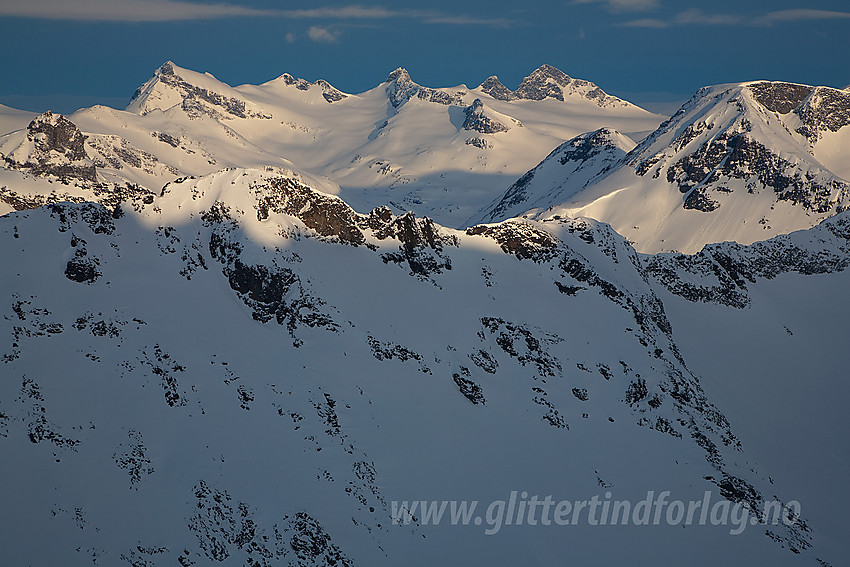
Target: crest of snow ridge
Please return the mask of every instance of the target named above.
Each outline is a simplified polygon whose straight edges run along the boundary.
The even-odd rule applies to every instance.
[[[398,68],[389,74],[384,84],[388,98],[394,108],[399,108],[412,98],[416,97],[424,101],[445,105],[463,105],[462,93],[450,93],[443,90],[424,87],[413,82],[407,70],[403,68]]]
[[[218,118],[270,118],[266,114],[250,109],[251,104],[242,97],[230,92],[230,87],[210,77],[211,83],[204,85],[194,84],[192,77],[194,73],[183,70],[169,61],[156,70],[154,77],[135,91],[127,110],[137,111],[143,115],[153,110],[166,110],[178,104],[191,116],[206,114]],[[297,90],[307,91],[314,87],[320,88],[324,99],[330,104],[348,97],[324,80],[319,80],[313,83],[284,74],[278,79],[288,86],[295,86]]]
[[[634,142],[614,129],[602,128],[595,131],[582,134],[562,144],[555,149],[539,164],[520,178],[491,206],[483,218],[485,222],[492,222],[521,214],[530,208],[540,199],[547,199],[547,203],[565,197],[564,192],[573,180],[582,182],[576,187],[571,187],[573,193],[581,189],[620,163],[630,150],[634,149]],[[553,175],[553,180],[548,184],[540,179]],[[584,170],[588,175],[581,175]]]

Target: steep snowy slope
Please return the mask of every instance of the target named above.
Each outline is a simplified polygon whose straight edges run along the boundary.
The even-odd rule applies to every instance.
[[[547,208],[539,215],[586,215],[609,223],[643,251],[674,250],[693,253],[708,243],[730,240],[747,243],[810,227],[850,206],[850,184],[847,179],[850,150],[850,97],[845,91],[785,83],[755,82],[702,88],[685,106],[613,166],[605,160],[598,165],[592,161],[576,164],[589,171],[575,180],[570,178],[577,165],[564,166],[560,182],[546,178],[517,183],[479,217],[494,221],[518,214],[522,208]],[[557,164],[544,164],[537,169],[559,170]]]
[[[683,559],[694,565],[764,561],[779,565],[812,564],[823,555],[818,533],[800,518],[764,525],[763,504],[775,498],[791,500],[758,463],[682,357],[659,294],[673,285],[606,225],[588,220],[511,221],[456,231],[381,207],[363,215],[291,173],[236,169],[170,183],[149,203],[106,209],[96,204],[57,203],[0,217],[0,247],[10,268],[0,278],[5,298],[0,396],[0,445],[6,458],[0,477],[6,503],[15,514],[0,536],[3,564],[122,564],[377,565],[454,563],[551,564],[567,556],[584,563],[670,564]],[[707,490],[715,501],[744,504],[753,511],[737,536],[730,525],[600,526],[584,518],[572,525],[506,525],[494,535],[483,508],[515,491],[567,500],[644,500],[648,491],[671,491],[670,499],[702,501]],[[423,514],[394,526],[393,501],[479,499],[479,521],[465,526],[429,525]],[[846,266],[847,230],[821,235],[821,246],[842,246]]]
[[[845,414],[844,403],[850,393],[847,380],[846,321],[850,314],[850,303],[843,299],[849,283],[850,217],[845,212],[815,227],[748,246],[727,243],[712,245],[694,256],[664,255],[643,257],[649,273],[663,287],[659,291],[683,356],[700,377],[707,392],[723,409],[746,444],[749,455],[775,472],[771,479],[807,504],[807,518],[825,546],[846,557],[846,541],[841,512],[850,504],[844,485],[850,472],[850,432],[835,425],[835,416]],[[814,497],[815,493],[833,495],[827,500]]]
[[[23,129],[36,115],[36,113],[22,111],[0,104],[0,133],[4,134],[10,132]]]
[[[323,80],[310,83],[287,74],[259,86],[247,85],[231,87],[209,75],[194,72],[167,62],[137,91],[125,112],[98,106],[78,111],[67,118],[87,136],[87,149],[104,181],[135,184],[154,192],[176,177],[205,175],[226,167],[296,166],[299,170],[330,178],[341,187],[341,195],[359,211],[388,203],[397,213],[412,209],[450,226],[458,226],[495,197],[497,190],[541,160],[555,146],[584,131],[607,126],[629,133],[651,131],[664,119],[605,93],[590,82],[576,80],[547,65],[530,74],[515,93],[504,95],[492,89],[492,80],[472,91],[464,86],[435,89],[417,85],[403,68],[392,72],[385,82],[371,90],[357,95],[342,93]],[[25,141],[27,131],[19,131],[0,140],[3,156]],[[492,117],[490,123],[474,117]]]
[[[540,210],[535,207],[549,207],[551,203],[562,203],[567,201],[598,178],[620,164],[625,155],[635,147],[634,141],[616,131],[605,128],[580,135],[559,146],[536,167],[524,175],[503,194],[487,207],[485,214],[473,217],[471,224],[478,222],[490,222],[514,217],[524,213],[532,214]]]

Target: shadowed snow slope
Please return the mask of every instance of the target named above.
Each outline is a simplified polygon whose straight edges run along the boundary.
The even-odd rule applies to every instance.
[[[10,520],[0,536],[3,564],[129,564],[374,565],[457,563],[552,565],[567,556],[583,563],[673,564],[718,565],[745,560],[803,566],[842,556],[828,525],[831,481],[807,488],[802,517],[767,526],[761,513],[766,501],[800,499],[794,490],[808,477],[782,469],[783,449],[766,445],[754,417],[732,404],[737,419],[730,421],[718,400],[734,394],[698,350],[691,314],[710,307],[717,326],[761,305],[770,281],[785,282],[802,293],[842,274],[848,262],[847,216],[843,214],[812,231],[748,247],[718,247],[696,257],[641,256],[607,225],[586,219],[514,220],[457,231],[383,207],[361,215],[299,174],[282,170],[231,169],[170,183],[154,196],[108,208],[96,203],[56,203],[0,216],[0,245],[5,262],[0,391],[0,446],[5,457],[0,479]],[[644,500],[649,492],[671,491],[670,500],[727,502],[754,510],[742,534],[730,535],[733,525],[595,526],[588,516],[577,515],[577,525],[506,525],[493,536],[485,507],[516,492],[563,500]],[[418,509],[396,526],[393,501],[480,500],[479,523],[432,526]],[[828,330],[807,326],[798,341],[847,340],[846,327]],[[813,385],[835,375],[830,360],[811,360]],[[842,427],[817,433],[830,447],[839,447]],[[742,386],[742,399],[753,399],[755,386]],[[756,438],[753,454],[739,428]],[[688,338],[686,351],[676,344],[680,331]],[[699,374],[688,363],[691,353],[700,362]],[[665,301],[674,306],[674,326],[668,316]]]

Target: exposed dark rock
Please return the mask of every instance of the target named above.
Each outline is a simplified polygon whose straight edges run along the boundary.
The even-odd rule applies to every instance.
[[[467,229],[466,233],[473,236],[478,235],[493,239],[498,243],[504,252],[515,255],[520,259],[531,259],[535,261],[542,261],[555,255],[558,243],[557,239],[547,232],[536,228],[529,224],[512,220],[490,226],[484,225],[478,225]]]
[[[24,162],[19,162],[7,155],[4,160],[12,167],[27,170],[34,175],[52,175],[64,180],[77,179],[88,181],[96,181],[97,177],[95,167],[88,158],[85,147],[86,136],[81,133],[76,125],[63,116],[47,111],[31,121],[27,128],[27,140],[33,143],[34,149],[26,158]]]
[[[455,383],[458,387],[461,393],[473,404],[484,404],[486,400],[485,399],[481,387],[473,381],[455,372],[452,376]]]
[[[490,374],[495,374],[499,366],[498,362],[490,353],[480,348],[477,352],[469,355],[470,358],[476,366]]]
[[[484,111],[484,104],[480,99],[476,98],[471,105],[464,110],[466,118],[462,126],[462,129],[476,131],[487,134],[491,134],[508,131],[509,127],[503,124],[497,120],[486,115]]]
[[[509,101],[517,98],[513,92],[502,84],[496,76],[491,76],[481,84],[479,88],[485,93],[498,100]]]
[[[207,110],[200,102],[210,104],[231,117],[246,118],[246,104],[244,100],[228,96],[193,85],[175,73],[174,67],[171,62],[167,62],[158,69],[156,74],[160,82],[177,90],[183,99],[182,107],[190,113],[197,112],[208,114]]]
[[[567,86],[572,80],[570,77],[555,67],[548,65],[543,65],[527,76],[522,82],[515,92],[517,98],[540,101],[549,98],[553,98],[563,101],[564,99],[562,87]]]
[[[720,207],[720,204],[716,201],[707,196],[704,188],[700,187],[695,187],[686,198],[683,204],[683,208],[693,210],[698,210],[704,212],[711,212]]]
[[[753,94],[754,98],[767,109],[782,114],[787,114],[793,110],[812,92],[813,88],[809,86],[790,83],[778,82],[762,82],[753,84],[747,86]]]
[[[493,148],[493,144],[489,141],[483,138],[477,137],[469,138],[465,141],[465,145],[471,145],[485,150]]]
[[[559,343],[563,340],[555,335],[525,325],[512,323],[496,317],[482,317],[481,322],[486,331],[503,351],[518,361],[522,366],[533,365],[541,377],[554,377],[561,374],[562,368],[559,360],[548,352],[547,346]]]
[[[390,73],[385,83],[386,85],[386,93],[391,104],[394,108],[398,108],[416,95],[419,99],[444,105],[462,105],[462,96],[459,92],[453,94],[440,90],[420,86],[411,80],[410,76],[404,68],[399,68]]]
[[[817,213],[825,213],[835,209],[850,190],[850,185],[838,179],[805,171],[776,154],[746,133],[732,133],[724,132],[705,142],[695,151],[685,156],[668,168],[667,182],[678,183],[681,192],[686,193],[696,186],[702,184],[701,190],[687,208],[696,208],[702,210],[718,208],[708,196],[708,190],[725,191],[724,178],[743,179],[751,192],[763,188],[770,188],[775,192],[777,200],[786,200]]]
[[[745,246],[735,243],[709,244],[695,255],[671,254],[661,254],[644,257],[646,272],[669,291],[690,301],[716,303],[738,308],[745,308],[751,303],[746,285],[762,279],[772,279],[784,273],[817,274],[838,272],[849,268],[850,260],[841,250],[850,249],[850,217],[846,211],[823,222],[810,233],[815,237],[820,232],[827,233],[827,239],[841,242],[839,250],[806,246],[806,242],[797,243],[792,235],[781,235],[767,241]]]
[[[358,245],[364,242],[365,238],[358,226],[359,217],[349,206],[339,199],[322,194],[288,177],[276,177],[265,180],[262,184],[251,187],[260,194],[258,205],[258,218],[263,219],[268,217],[268,211],[292,216],[299,219],[309,228],[326,237],[334,237],[344,243]]]
[[[78,248],[75,252],[74,256],[67,262],[64,274],[70,280],[80,283],[90,284],[95,282],[102,274],[98,268],[99,262],[94,258],[88,257],[85,248]]]
[[[850,124],[850,92],[826,87],[816,87],[811,94],[795,111],[800,117],[801,124],[797,131],[808,138],[813,143],[819,139],[822,132],[826,131],[835,132]]]

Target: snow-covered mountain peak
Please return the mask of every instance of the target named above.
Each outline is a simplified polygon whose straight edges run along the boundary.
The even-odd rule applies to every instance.
[[[385,81],[387,83],[395,82],[400,83],[412,83],[412,81],[408,71],[404,67],[399,67],[390,73]]]
[[[536,167],[524,175],[480,214],[473,218],[473,222],[492,222],[528,213],[536,212],[552,203],[559,203],[567,200],[620,163],[635,146],[635,142],[618,131],[608,128],[602,128],[595,131],[582,134],[562,144],[554,150]]]
[[[292,87],[299,91],[303,91],[308,92],[315,87],[320,89],[323,97],[329,104],[347,98],[348,95],[339,90],[327,81],[322,79],[312,82],[302,78],[295,77],[288,73],[285,73],[261,86],[274,89],[281,85],[284,87]]]
[[[399,67],[388,75],[387,79],[384,83],[386,95],[394,108],[399,108],[412,98],[416,97],[421,100],[447,106],[454,105],[463,105],[463,92],[459,92],[455,89],[438,89],[421,86],[413,81],[406,69]]]
[[[567,74],[553,66],[544,64],[525,77],[517,89],[515,94],[520,98],[534,100],[542,100],[546,98],[555,98],[559,100],[563,100],[563,91],[562,87],[569,85],[572,80]]]
[[[246,114],[246,101],[228,85],[216,79],[211,75],[199,73],[179,67],[170,61],[166,61],[155,73],[153,77],[136,90],[126,110],[143,116],[155,110],[165,111],[180,104],[186,112],[194,115],[209,114],[225,118],[232,117],[244,118]]]
[[[525,176],[505,192],[499,204],[509,203],[515,206],[490,209],[491,221],[505,218],[503,214],[518,215],[521,204],[541,215],[556,216],[575,215],[591,217],[607,222],[644,252],[671,250],[693,253],[709,243],[730,240],[748,244],[758,240],[810,227],[850,206],[850,170],[846,158],[850,129],[850,96],[841,90],[782,82],[758,81],[702,87],[679,111],[616,163],[604,162],[595,174],[589,173],[576,188],[574,174],[543,182]],[[525,196],[537,198],[532,205]],[[570,191],[559,189],[568,184]]]
[[[499,100],[508,101],[516,99],[514,93],[503,84],[500,81],[497,76],[493,75],[484,81],[478,88],[481,92],[489,95],[495,99]]]
[[[552,65],[543,64],[523,79],[516,91],[511,91],[495,76],[491,76],[480,85],[477,90],[494,98],[502,101],[525,100],[542,101],[548,99],[552,99],[560,101],[580,100],[585,99],[593,102],[600,107],[633,107],[633,105],[606,93],[596,85],[588,81],[573,78]]]
[[[25,171],[35,175],[44,175],[55,176],[61,179],[78,178],[92,181],[96,179],[95,168],[86,151],[86,136],[78,129],[76,125],[62,115],[47,111],[31,120],[25,132],[15,132],[0,139],[0,155],[9,167]]]
[[[164,184],[182,176],[202,176],[226,167],[293,167],[337,182],[341,195],[359,211],[389,204],[396,213],[411,209],[448,226],[459,227],[496,196],[493,189],[510,184],[560,144],[578,134],[607,125],[627,134],[655,129],[663,118],[635,107],[602,107],[585,98],[570,96],[565,104],[551,97],[544,100],[499,100],[484,92],[463,86],[432,88],[415,83],[403,67],[392,71],[384,82],[361,94],[344,94],[322,79],[312,82],[286,73],[262,84],[231,86],[208,74],[187,70],[168,60],[139,89],[125,112],[100,106],[81,110],[69,117],[87,137],[86,148],[99,179],[115,187],[130,185],[144,189],[144,198],[159,191]],[[31,120],[31,116],[3,113],[0,119],[11,125],[2,143],[6,155],[26,135],[20,131]],[[15,189],[30,200],[55,199],[50,184]],[[559,75],[545,68],[538,74]],[[72,194],[81,198],[87,189]]]
[[[401,106],[411,98],[416,95],[421,87],[412,81],[409,74],[406,69],[400,67],[389,74],[385,82],[387,96],[393,107],[397,108]]]

